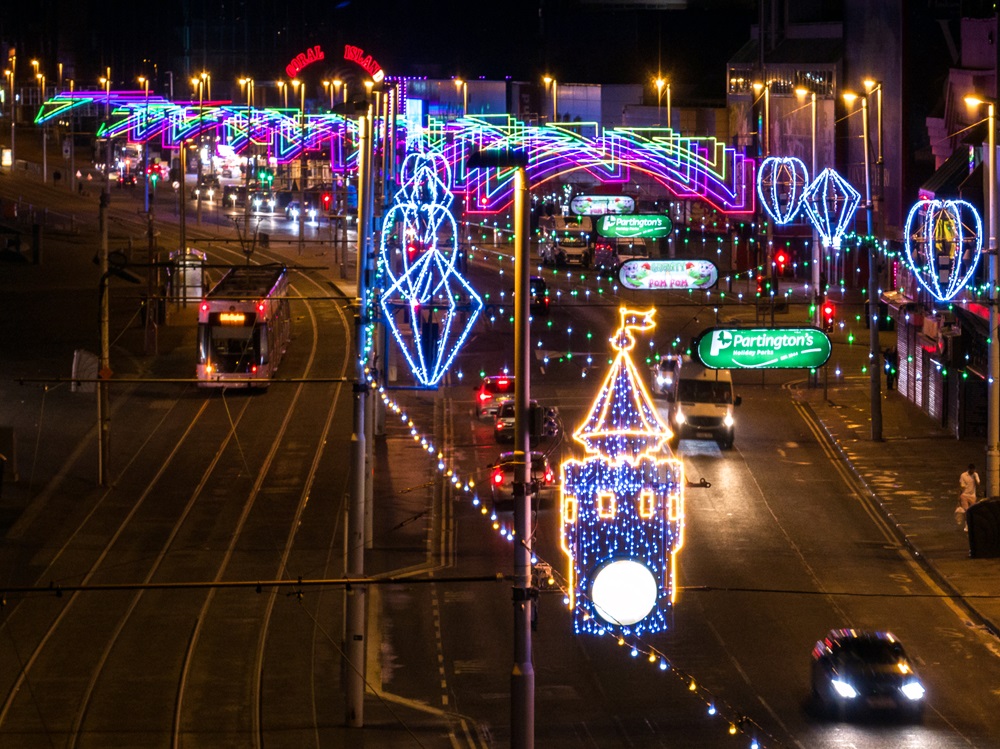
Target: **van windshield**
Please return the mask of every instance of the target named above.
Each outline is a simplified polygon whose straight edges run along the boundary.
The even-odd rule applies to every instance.
[[[728,404],[732,402],[732,389],[729,382],[701,380],[683,380],[678,381],[678,389],[677,398],[681,401],[707,403]]]

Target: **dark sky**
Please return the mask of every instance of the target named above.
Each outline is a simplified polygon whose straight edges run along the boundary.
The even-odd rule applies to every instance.
[[[138,75],[171,70],[179,79],[206,67],[219,79],[246,73],[260,79],[281,77],[285,63],[298,52],[317,44],[339,57],[345,43],[361,47],[378,59],[389,74],[534,79],[547,72],[566,82],[622,83],[647,81],[659,63],[677,84],[711,97],[723,95],[725,60],[749,38],[749,26],[756,20],[755,0],[692,0],[686,11],[608,10],[576,0],[497,0],[493,3],[468,0],[348,0],[309,3],[268,0],[184,0],[140,6],[123,0],[54,0],[41,2],[4,2],[0,8],[0,45],[18,47],[19,74],[26,69],[21,62],[39,57],[53,81],[58,60],[79,80],[97,79],[110,64],[113,78],[124,83]]]

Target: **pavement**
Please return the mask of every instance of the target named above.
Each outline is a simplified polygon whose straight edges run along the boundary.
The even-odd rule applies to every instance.
[[[1000,636],[1000,559],[970,556],[970,536],[954,521],[959,476],[969,462],[976,462],[985,480],[984,441],[957,438],[896,391],[887,392],[882,381],[882,440],[871,440],[870,387],[867,377],[842,377],[825,388],[805,386],[791,391],[800,404],[814,415],[831,444],[904,545],[923,566],[931,578],[968,613],[969,621]],[[0,317],[0,349],[6,354],[5,380],[0,381],[0,454],[4,435],[13,433],[21,450],[16,466],[8,466],[6,481],[0,484],[0,532],[8,534],[45,492],[72,491],[74,484],[60,473],[61,463],[86,440],[94,440],[92,402],[69,394],[69,388],[24,389],[13,377],[68,377],[68,357],[81,335],[89,348],[94,345],[96,322],[48,315],[37,299],[55,291],[70,295],[94,294],[93,238],[81,241],[78,228],[46,233],[45,251],[36,265],[28,253],[0,252],[0,292],[9,305],[22,303],[39,312],[38,318],[25,311]],[[156,372],[159,361],[187,361],[179,350],[185,338],[164,330],[156,357],[143,355],[141,326],[133,325],[116,343],[114,358],[137,371]],[[10,207],[19,192],[18,180],[41,181],[30,168],[0,174],[0,230],[11,228],[22,232],[22,246],[31,245],[31,229],[10,216]],[[366,722],[384,729],[378,745],[387,746],[394,710],[372,696],[366,703]],[[80,202],[80,210],[97,211],[97,188],[88,196],[70,195],[65,186],[50,186],[53,207]],[[60,436],[39,449],[39,435],[53,419],[60,419]],[[338,268],[325,271],[345,293],[353,293],[353,282],[341,280]],[[51,416],[61,411],[78,419]],[[413,741],[401,731],[400,743]]]

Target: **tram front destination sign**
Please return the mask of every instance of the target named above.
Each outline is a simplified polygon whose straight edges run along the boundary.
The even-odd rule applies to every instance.
[[[818,328],[709,328],[699,336],[696,351],[704,366],[713,369],[771,369],[816,368],[824,365],[831,355],[832,347],[829,337]]]

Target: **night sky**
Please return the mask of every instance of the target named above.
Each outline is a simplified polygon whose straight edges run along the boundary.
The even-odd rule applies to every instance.
[[[296,53],[317,44],[340,58],[344,44],[353,44],[372,54],[391,75],[460,76],[536,80],[546,71],[564,82],[623,83],[648,82],[659,67],[675,81],[675,90],[699,98],[724,97],[725,61],[749,39],[749,27],[756,19],[755,0],[692,0],[685,11],[607,10],[576,0],[500,0],[494,3],[453,0],[348,0],[312,3],[251,0],[184,0],[140,6],[120,0],[56,0],[38,3],[3,3],[0,9],[0,46],[18,46],[19,79],[23,60],[42,59],[50,81],[55,79],[57,61],[64,62],[66,77],[96,81],[107,65],[122,87],[138,75],[161,78],[168,69],[179,79],[205,68],[219,79],[248,74],[259,79],[282,78],[285,63]]]

